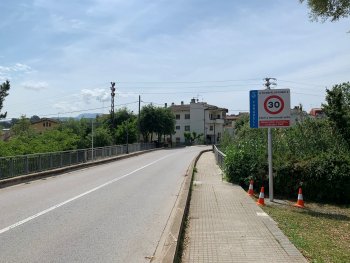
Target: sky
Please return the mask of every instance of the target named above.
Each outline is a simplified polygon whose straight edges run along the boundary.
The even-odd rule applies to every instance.
[[[291,89],[291,106],[302,104],[307,111],[324,103],[326,88],[350,80],[350,32],[350,19],[343,19],[337,22],[310,22],[308,7],[297,0],[252,0],[248,1],[228,0],[84,0],[1,0],[0,5],[0,83],[8,79],[12,85],[1,112],[7,112],[7,118],[17,118],[21,115],[47,117],[77,116],[82,113],[109,113],[111,104],[110,91],[111,82],[116,82],[115,110],[126,107],[137,114],[139,94],[141,98],[141,106],[151,104],[162,107],[166,103],[188,103],[193,99],[229,109],[228,114],[236,114],[243,111],[249,111],[249,90],[263,89],[264,77],[275,77],[278,89]]]

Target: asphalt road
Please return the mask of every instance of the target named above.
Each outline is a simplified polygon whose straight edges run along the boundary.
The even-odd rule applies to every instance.
[[[148,262],[147,257],[152,256],[156,248],[175,202],[188,167],[190,163],[203,147],[187,147],[180,149],[160,150],[107,164],[94,167],[6,188],[0,190],[0,262]]]

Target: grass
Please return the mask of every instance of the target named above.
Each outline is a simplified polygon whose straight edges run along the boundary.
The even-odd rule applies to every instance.
[[[267,213],[277,222],[279,227],[291,241],[310,262],[350,262],[350,206],[344,206],[328,205],[313,203],[306,203],[307,209],[302,209],[291,206],[294,203],[280,204],[270,203],[262,209]]]

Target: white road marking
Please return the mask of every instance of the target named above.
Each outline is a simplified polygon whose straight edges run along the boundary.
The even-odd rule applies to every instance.
[[[96,191],[102,188],[129,176],[141,170],[158,162],[174,154],[170,154],[166,156],[154,161],[135,170],[131,172],[120,177],[114,179],[103,184],[83,193],[78,195],[63,202],[53,206],[36,214],[9,226],[0,230],[0,234],[4,233],[19,226],[28,222],[36,218],[56,209],[71,202],[91,193]]]

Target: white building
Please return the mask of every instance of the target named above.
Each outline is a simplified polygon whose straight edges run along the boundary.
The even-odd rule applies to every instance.
[[[224,130],[224,121],[226,114],[228,110],[224,108],[220,108],[216,106],[207,104],[206,102],[199,102],[192,98],[190,104],[185,104],[181,101],[181,105],[175,105],[174,103],[169,107],[172,111],[176,117],[175,134],[172,138],[173,143],[180,144],[185,142],[184,132],[188,132],[190,133],[194,132],[198,135],[201,134],[202,141],[208,144],[214,144],[219,142]]]

